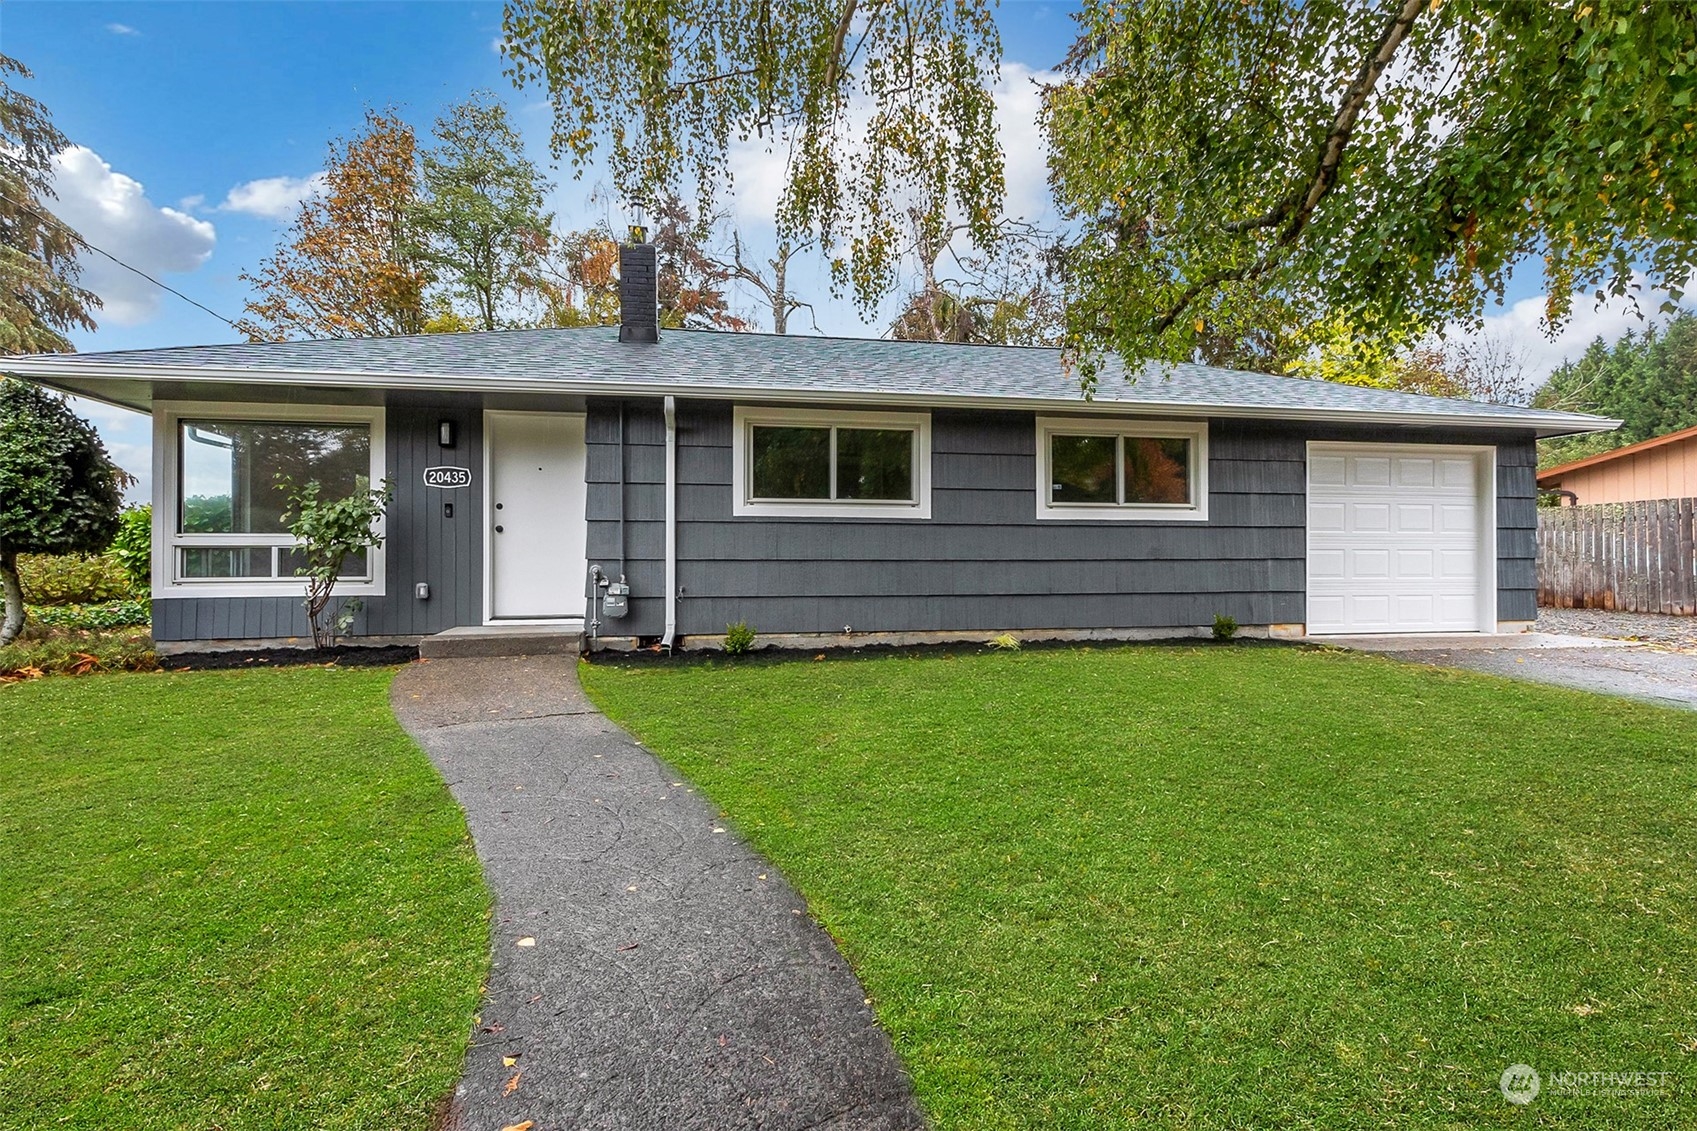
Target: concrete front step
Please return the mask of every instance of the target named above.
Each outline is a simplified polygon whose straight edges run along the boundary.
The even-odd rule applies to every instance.
[[[579,650],[580,629],[575,626],[490,625],[457,627],[420,639],[419,656],[424,659],[578,654]]]

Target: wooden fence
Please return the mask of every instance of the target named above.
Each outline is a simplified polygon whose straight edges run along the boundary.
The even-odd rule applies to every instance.
[[[1683,498],[1538,509],[1538,604],[1545,606],[1688,615],[1697,614],[1697,499]]]

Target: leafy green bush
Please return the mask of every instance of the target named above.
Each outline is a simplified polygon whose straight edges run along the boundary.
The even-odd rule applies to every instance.
[[[86,605],[31,606],[28,610],[28,621],[42,626],[78,629],[109,629],[150,625],[150,600],[127,598],[122,600]]]
[[[19,555],[19,571],[27,602],[32,605],[94,604],[129,598],[136,595],[130,576],[116,558],[103,554],[66,554],[62,555]]]
[[[742,655],[751,650],[756,638],[755,630],[744,621],[739,621],[728,625],[724,641],[724,650],[731,655]]]
[[[120,563],[131,580],[134,591],[138,594],[146,593],[150,587],[152,550],[151,535],[151,506],[146,503],[125,507],[120,516],[119,530],[107,552]]]
[[[106,671],[154,671],[160,667],[151,638],[146,631],[84,632],[30,625],[11,645],[0,647],[0,683],[60,674],[80,675]]]
[[[1221,614],[1215,614],[1212,630],[1212,635],[1215,640],[1222,641],[1231,640],[1237,633],[1239,626],[1235,618]]]

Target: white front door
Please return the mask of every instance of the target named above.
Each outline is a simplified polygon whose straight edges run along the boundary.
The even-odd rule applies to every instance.
[[[486,516],[487,614],[490,621],[553,621],[583,616],[587,562],[585,422],[582,415],[518,412],[489,412],[484,419],[488,461]]]
[[[1309,634],[1474,632],[1495,630],[1495,494],[1492,449],[1422,445],[1312,443],[1308,450],[1307,630]]]

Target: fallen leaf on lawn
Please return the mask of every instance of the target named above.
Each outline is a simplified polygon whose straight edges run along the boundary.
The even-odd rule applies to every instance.
[[[503,1090],[503,1096],[508,1096],[517,1090],[521,1078],[523,1074],[523,1069],[513,1075],[506,1083]]]
[[[527,936],[521,938],[516,941],[516,945],[520,947],[531,947],[535,946],[536,941],[534,937]]]
[[[534,1126],[534,1121],[528,1120],[522,1121],[524,1122],[508,1125],[502,1128],[501,1131],[530,1131]]]

